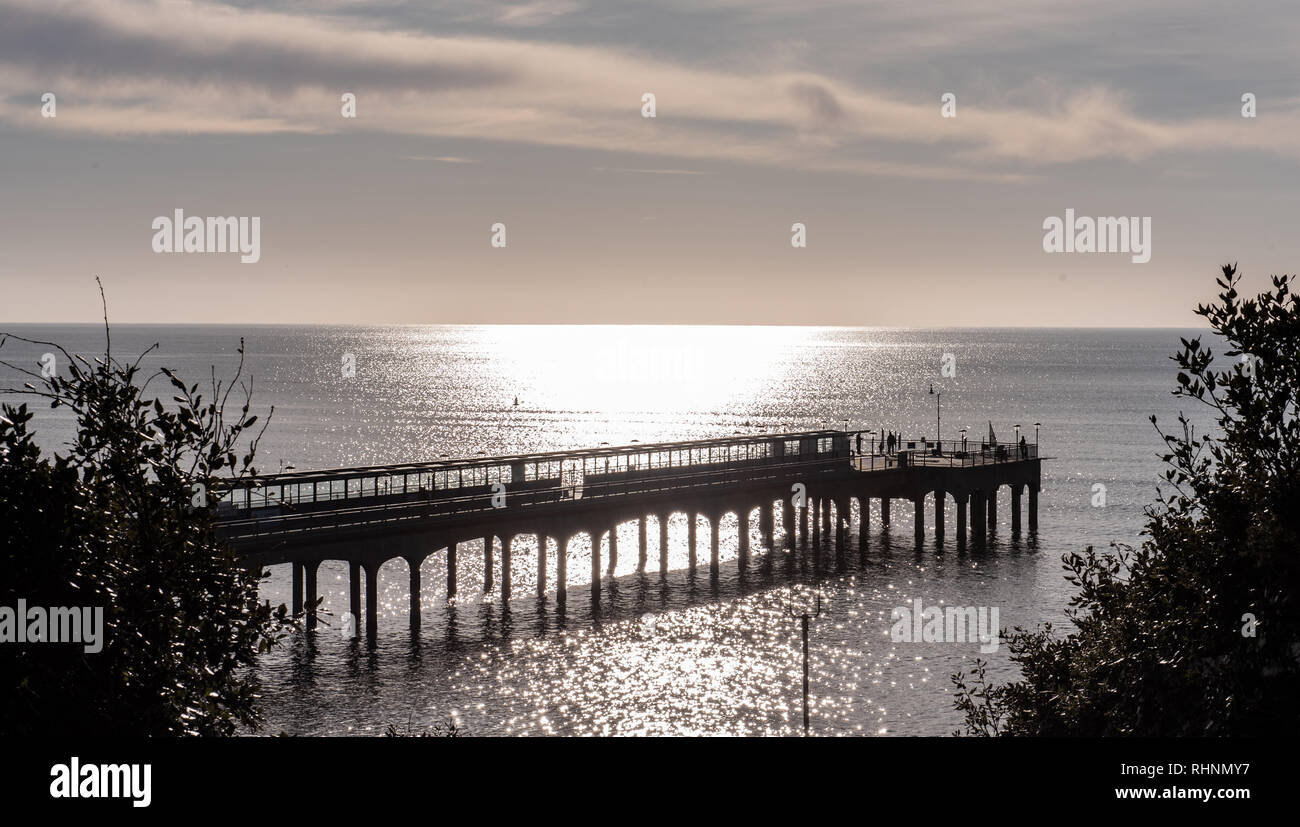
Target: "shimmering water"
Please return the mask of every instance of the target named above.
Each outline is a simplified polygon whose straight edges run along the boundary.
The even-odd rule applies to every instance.
[[[997,540],[986,551],[957,553],[951,503],[946,547],[936,548],[931,524],[924,547],[914,548],[911,507],[896,503],[890,534],[873,513],[868,552],[860,556],[855,531],[842,564],[833,555],[755,551],[743,572],[736,562],[735,517],[722,521],[722,574],[687,573],[684,518],[669,522],[670,571],[657,572],[658,525],[647,520],[651,572],[637,575],[635,524],[622,526],[620,565],[594,617],[586,596],[590,549],[581,535],[569,547],[569,601],[565,612],[535,597],[536,568],[527,543],[515,544],[512,600],[482,594],[482,545],[464,544],[459,557],[460,596],[452,606],[445,599],[445,561],[433,556],[422,566],[422,629],[414,637],[408,627],[408,574],[404,560],[389,562],[379,574],[379,636],[375,645],[343,640],[336,621],[347,608],[347,565],[326,562],[319,573],[327,623],[313,640],[295,640],[261,661],[269,733],[376,734],[389,724],[417,729],[452,716],[472,734],[787,734],[801,729],[799,626],[787,613],[799,584],[819,580],[827,601],[811,632],[812,729],[821,734],[946,734],[958,726],[948,677],[980,655],[977,644],[892,643],[890,609],[912,603],[998,607],[1002,627],[1061,621],[1070,590],[1059,565],[1063,551],[1137,539],[1161,467],[1148,415],[1175,416],[1171,355],[1187,330],[928,330],[665,327],[206,327],[118,326],[112,340],[118,356],[161,343],[161,354],[145,363],[169,365],[194,382],[233,369],[237,339],[246,336],[257,407],[277,407],[260,452],[263,471],[359,465],[517,452],[841,426],[934,435],[937,414],[930,384],[942,392],[942,430],[949,440],[964,426],[976,440],[992,425],[1004,442],[1042,422],[1043,482],[1038,535],[1012,538],[1004,490]],[[94,326],[9,326],[5,328],[91,354],[103,339]],[[66,439],[69,424],[55,411],[38,417],[49,445]],[[263,592],[273,603],[289,601],[289,572],[278,566]],[[10,342],[2,354],[34,362],[44,349]],[[1014,675],[1002,649],[990,658],[998,678]],[[957,359],[954,379],[939,375],[945,352]],[[343,377],[344,354],[355,356],[355,378]],[[1098,482],[1106,487],[1106,506],[1092,505]],[[554,595],[554,553],[547,578]]]

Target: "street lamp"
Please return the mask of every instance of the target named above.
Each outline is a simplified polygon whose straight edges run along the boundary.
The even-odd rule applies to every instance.
[[[1035,421],[1034,425],[1035,429],[1035,445],[1037,449],[1039,439],[1039,430],[1041,423]]]
[[[810,727],[809,694],[809,622],[811,618],[819,617],[822,612],[820,588],[814,592],[815,596],[815,612],[809,613],[806,609],[801,613],[797,613],[792,609],[787,607],[788,616],[801,618],[802,638],[803,670],[802,692],[803,706],[803,719],[804,735],[808,738]]]
[[[929,394],[936,396],[936,443],[941,447],[941,414],[940,409],[941,391],[936,392],[931,382]]]

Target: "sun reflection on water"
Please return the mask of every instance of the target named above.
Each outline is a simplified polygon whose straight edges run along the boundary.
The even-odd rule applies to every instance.
[[[698,427],[682,421],[684,411],[716,412],[761,409],[763,393],[783,382],[796,359],[790,358],[814,339],[815,329],[784,327],[616,326],[476,327],[474,349],[491,369],[491,378],[506,396],[519,401],[517,413],[522,416],[567,412],[565,420],[548,423],[574,445],[595,445],[602,441],[659,441],[685,439],[698,435]]]

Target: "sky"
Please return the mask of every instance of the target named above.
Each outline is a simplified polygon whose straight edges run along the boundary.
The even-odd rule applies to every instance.
[[[95,276],[103,278],[112,321],[187,323],[684,323],[891,326],[1195,326],[1194,305],[1212,299],[1221,264],[1238,262],[1248,292],[1300,263],[1300,6],[1289,2],[959,0],[927,3],[811,0],[565,0],[444,2],[115,0],[0,0],[0,322],[92,322],[101,316]],[[1125,252],[1045,252],[1044,221],[1069,210],[1078,216],[1150,218],[1150,261],[1136,264]],[[156,218],[184,216],[259,218],[257,262],[229,252],[155,252]],[[1254,95],[1256,117],[1243,117],[1244,94]],[[355,117],[344,117],[344,95],[355,95]],[[803,224],[806,246],[793,246],[794,224]],[[654,118],[644,116],[645,93],[654,94]]]

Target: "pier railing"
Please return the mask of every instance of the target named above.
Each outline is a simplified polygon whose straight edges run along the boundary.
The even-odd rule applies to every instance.
[[[508,485],[511,491],[544,489],[549,486],[580,488],[586,478],[680,473],[684,469],[743,467],[787,462],[814,463],[822,459],[849,457],[848,435],[844,432],[825,430],[808,432],[748,436],[666,443],[638,444],[581,450],[459,459],[434,462],[283,473],[236,481],[217,494],[225,510],[245,511],[287,504],[325,504],[338,500],[356,500],[376,497],[453,498],[461,491],[481,491],[497,484]]]
[[[598,502],[618,497],[643,497],[694,490],[702,491],[739,485],[814,478],[820,474],[850,470],[850,456],[844,454],[813,459],[758,462],[745,466],[730,464],[712,468],[668,467],[642,470],[631,474],[588,475],[579,486],[552,479],[539,486],[495,491],[489,486],[462,489],[435,497],[433,492],[422,492],[416,497],[380,497],[362,501],[318,503],[267,500],[268,505],[245,510],[226,509],[219,521],[220,536],[227,539],[343,528],[379,523],[470,517],[508,508],[513,515],[520,510]]]
[[[985,465],[1037,458],[1037,446],[971,444],[961,441],[901,440],[891,453],[871,443],[854,432],[822,431],[715,440],[623,446],[576,452],[558,452],[420,464],[291,473],[244,481],[222,493],[218,509],[219,533],[226,538],[246,538],[394,522],[470,517],[501,509],[526,509],[628,497],[815,478],[823,474],[879,471],[912,467]]]
[[[1038,444],[1025,442],[1024,446],[1016,442],[990,443],[986,441],[952,440],[935,441],[923,438],[916,440],[899,439],[892,451],[879,444],[865,444],[863,450],[854,454],[854,463],[857,470],[866,471],[898,467],[939,466],[964,467],[1038,459]]]

